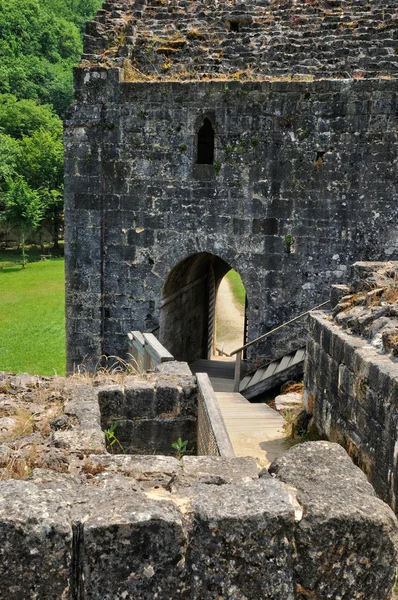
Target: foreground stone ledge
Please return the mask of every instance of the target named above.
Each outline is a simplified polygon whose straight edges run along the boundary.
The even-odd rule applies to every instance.
[[[223,484],[243,481],[258,478],[258,470],[257,465],[254,459],[250,457],[239,457],[232,459],[228,459],[220,457],[206,456],[184,456],[182,460],[182,470],[178,473],[176,484],[191,484],[195,482],[219,485]]]
[[[287,453],[277,458],[270,467],[270,472],[276,475],[279,479],[297,490],[297,499],[303,510],[303,515],[295,529],[295,543],[297,555],[295,570],[297,598],[309,598],[338,600],[344,598],[367,600],[378,600],[390,598],[395,579],[398,542],[397,520],[391,509],[376,496],[373,489],[360,469],[354,465],[342,447],[329,442],[313,442],[296,446]]]
[[[71,423],[70,429],[63,431],[54,431],[52,434],[52,441],[55,446],[68,449],[72,452],[84,455],[94,453],[98,454],[106,452],[105,438],[101,426],[101,417],[98,400],[98,393],[96,389],[89,385],[80,384],[70,385],[70,401],[65,405],[64,413]]]
[[[2,541],[0,547],[0,598],[10,600],[44,599],[49,600],[70,599],[70,582],[72,574],[72,528],[70,512],[67,502],[54,490],[44,490],[29,481],[0,481],[0,537]]]
[[[80,576],[81,598],[85,600],[99,600],[99,598],[139,598],[143,600],[179,598],[186,597],[187,581],[186,569],[182,558],[186,550],[186,537],[181,513],[173,503],[164,499],[157,501],[125,490],[123,499],[113,493],[109,495],[94,507],[90,515],[81,526],[81,552],[82,560]]]
[[[163,456],[89,455],[84,461],[85,468],[72,474],[36,468],[29,480],[0,482],[0,531],[2,538],[0,569],[0,597],[9,600],[121,600],[130,599],[143,600],[180,598],[186,600],[342,600],[390,600],[395,573],[397,523],[392,511],[377,498],[362,472],[354,466],[343,449],[335,444],[321,442],[297,446],[272,464],[273,477],[258,478],[254,460],[246,458],[185,457],[182,461]]]
[[[171,481],[178,477],[182,469],[181,462],[172,457],[159,455],[155,456],[109,455],[90,455],[88,467],[95,473],[103,470],[109,473],[117,473],[134,479],[144,487],[152,488],[157,487],[162,487],[166,488],[170,485]]]
[[[293,555],[294,511],[288,495],[279,482],[269,479],[218,486],[202,487],[193,502],[193,519],[189,543],[189,561],[192,571],[192,599],[197,600],[204,598],[225,598],[237,600],[255,600],[259,599],[276,600],[294,600],[293,571]]]

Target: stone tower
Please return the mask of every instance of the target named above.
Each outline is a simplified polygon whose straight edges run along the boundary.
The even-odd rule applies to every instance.
[[[246,288],[248,337],[252,339],[287,319],[327,299],[330,283],[344,281],[348,265],[357,260],[398,259],[397,203],[398,51],[398,8],[396,2],[353,0],[252,0],[245,3],[178,0],[106,1],[93,22],[88,22],[82,63],[75,71],[75,101],[65,119],[65,186],[68,370],[76,363],[96,361],[103,354],[126,356],[128,330],[154,331],[177,359],[192,360],[209,355],[214,327],[214,300],[220,280],[231,267],[239,272]],[[264,355],[297,346],[304,332],[296,329],[257,351]]]

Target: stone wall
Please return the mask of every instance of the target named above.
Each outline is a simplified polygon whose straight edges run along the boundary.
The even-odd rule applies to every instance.
[[[123,386],[117,385],[102,387],[98,390],[98,399],[101,416],[101,426],[103,430],[108,430],[116,423],[116,428],[114,432],[117,440],[112,446],[112,453],[175,455],[172,445],[180,438],[189,442],[188,447],[189,452],[194,454],[196,450],[198,390],[193,376],[176,378],[158,376],[155,380],[130,382]]]
[[[313,413],[314,422],[322,434],[330,440],[341,444],[366,474],[380,497],[397,511],[398,481],[397,477],[398,437],[398,365],[392,361],[390,356],[381,354],[377,350],[369,341],[342,329],[323,313],[313,313],[310,318],[311,341],[308,346],[305,368],[305,401],[308,411]]]
[[[339,445],[327,442],[298,445],[273,463],[269,471],[259,469],[251,457],[185,456],[181,459],[151,453],[162,444],[151,446],[147,455],[113,454],[114,446],[107,448],[101,425],[101,411],[127,417],[146,414],[140,421],[167,418],[163,411],[180,406],[180,413],[193,411],[192,393],[195,382],[184,365],[166,362],[144,381],[125,376],[122,389],[119,374],[59,381],[66,401],[54,414],[54,388],[43,396],[48,380],[23,376],[3,378],[5,405],[15,396],[16,386],[25,388],[26,413],[35,407],[46,420],[34,421],[34,432],[17,430],[0,444],[0,532],[3,542],[0,548],[0,598],[6,600],[116,600],[133,599],[234,600],[328,600],[390,600],[395,577],[398,542],[398,523],[391,509],[375,496],[373,488]],[[118,386],[108,385],[117,378]],[[21,469],[25,456],[27,469]],[[45,435],[43,423],[50,430]]]
[[[221,597],[231,600],[302,600],[309,598],[390,600],[396,571],[397,523],[393,513],[374,493],[364,476],[350,461],[342,448],[334,444],[322,442],[296,447],[272,465],[276,478],[258,476],[255,461],[249,458],[184,457],[181,462],[172,457],[91,455],[85,463],[76,456],[81,469],[80,475],[54,473],[45,469],[36,469],[28,480],[0,481],[0,531],[4,542],[0,550],[0,596],[9,600],[36,598],[55,600],[153,599],[214,600]]]
[[[83,59],[90,64],[119,65],[124,63],[127,75],[134,80],[179,78],[184,79],[218,77],[227,75],[237,78],[302,75],[333,78],[350,76],[367,77],[396,74],[398,70],[397,50],[398,15],[396,2],[383,0],[298,0],[250,0],[243,2],[208,0],[192,3],[181,0],[139,0],[135,1],[114,0],[105,2],[94,21],[87,24]]]
[[[190,283],[193,276],[175,277],[188,257],[206,255],[205,274],[219,261],[239,271],[248,297],[248,336],[251,340],[291,317],[325,300],[331,283],[345,281],[348,265],[355,261],[398,257],[397,214],[397,137],[395,117],[398,96],[390,80],[363,80],[296,82],[173,82],[123,83],[121,70],[116,68],[78,68],[75,74],[76,102],[65,119],[65,188],[68,367],[107,354],[125,357],[128,330],[154,331],[159,325],[165,293],[178,294],[178,285],[168,286],[167,281]],[[190,305],[189,315],[200,308],[201,335],[176,358],[190,361],[208,345],[208,309],[202,302],[209,282],[206,276],[196,291],[197,305]],[[214,165],[196,164],[197,133],[207,115],[216,131]],[[258,356],[279,353],[303,342],[303,335],[296,331],[296,339],[288,331],[258,351]],[[174,326],[183,335],[191,335],[192,327],[181,310],[180,327]]]

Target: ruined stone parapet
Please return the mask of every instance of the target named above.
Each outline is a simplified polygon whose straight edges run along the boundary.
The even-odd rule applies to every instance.
[[[394,579],[397,538],[397,523],[392,511],[378,499],[358,468],[354,467],[342,449],[333,444],[315,443],[296,448],[277,460],[271,468],[277,477],[258,478],[255,460],[187,457],[180,461],[170,457],[150,456],[92,456],[86,479],[36,469],[28,481],[0,481],[0,528],[3,540],[0,565],[0,597],[15,600],[38,598],[49,600],[95,600],[133,598],[141,600],[180,598],[186,600],[213,600],[220,597],[237,600],[299,600],[306,598],[337,600],[342,597],[371,600],[390,599]]]
[[[269,469],[278,479],[296,490],[296,499],[303,512],[295,527],[295,546],[296,550],[295,575],[297,599],[313,598],[317,600],[342,598],[376,600],[389,597],[395,580],[395,550],[398,539],[395,519],[391,510],[382,501],[375,497],[375,493],[365,476],[348,458],[346,453],[339,445],[328,442],[302,443],[276,459]]]
[[[198,391],[195,379],[184,364],[169,362],[159,372],[143,378],[126,377],[124,383],[93,386],[75,383],[70,385],[70,399],[65,406],[62,426],[51,433],[52,445],[83,455],[100,454],[107,452],[104,431],[117,425],[117,446],[111,449],[116,453],[169,455],[173,453],[172,445],[179,437],[189,441],[189,452],[196,452]]]
[[[332,3],[315,0],[307,2],[282,1],[233,3],[210,0],[193,3],[173,0],[126,1],[105,2],[93,21],[87,24],[83,58],[86,65],[123,66],[126,80],[143,81],[151,79],[193,79],[227,77],[249,79],[271,76],[305,76],[319,78],[344,77],[371,77],[398,73],[397,46],[398,18],[396,2],[346,0]]]
[[[67,381],[63,389],[69,400],[51,422],[47,445],[63,452],[64,462],[38,460],[37,433],[5,440],[0,452],[9,465],[0,471],[0,598],[6,600],[146,600],[179,598],[189,600],[302,600],[312,596],[316,600],[349,598],[353,600],[390,600],[395,564],[398,526],[392,510],[376,498],[372,488],[341,447],[328,443],[303,444],[277,459],[269,471],[259,471],[253,457],[233,458],[185,455],[169,456],[151,454],[158,447],[172,452],[169,427],[173,420],[184,436],[184,414],[194,418],[194,381],[185,364],[167,363],[144,381],[118,375],[108,375],[115,385],[103,385],[104,375],[96,380],[97,385]],[[146,441],[149,454],[137,455],[137,430],[126,437],[120,435],[123,415],[133,424],[156,421],[156,443],[149,435]],[[113,432],[124,442],[121,449],[100,426],[105,417],[119,423]],[[29,454],[29,469],[12,468],[25,451]],[[25,375],[8,379],[16,384],[36,379]],[[7,459],[3,451],[12,447],[17,451]],[[34,395],[30,391],[26,401],[33,407]],[[161,412],[166,405],[174,414]]]
[[[308,411],[313,414],[314,423],[322,434],[343,446],[367,475],[378,495],[397,511],[398,480],[396,475],[398,438],[397,431],[398,365],[393,355],[376,344],[372,345],[370,335],[377,335],[390,321],[397,323],[397,317],[388,318],[388,310],[380,311],[384,306],[375,306],[381,300],[373,295],[368,307],[351,305],[340,313],[339,324],[331,321],[331,317],[322,313],[312,313],[310,317],[311,340],[308,346],[305,369],[305,401]],[[357,301],[362,294],[355,294],[353,301]],[[392,311],[396,310],[397,304],[391,306]],[[343,323],[349,328],[343,329]],[[366,337],[360,335],[366,331]]]

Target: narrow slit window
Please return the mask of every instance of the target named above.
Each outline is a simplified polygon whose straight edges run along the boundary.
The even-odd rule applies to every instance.
[[[229,30],[232,32],[239,32],[239,22],[237,21],[230,21],[229,24]]]
[[[202,126],[199,130],[198,135],[197,160],[197,164],[213,164],[214,158],[214,131],[212,126],[210,120],[206,117]]]

